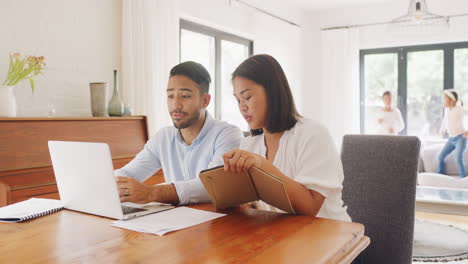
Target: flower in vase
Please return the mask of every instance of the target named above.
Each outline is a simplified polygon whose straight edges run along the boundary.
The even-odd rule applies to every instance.
[[[35,77],[40,74],[41,74],[46,64],[43,56],[38,57],[32,56],[23,56],[19,53],[10,54],[10,59],[8,72],[5,80],[1,85],[13,86],[24,80],[29,80],[32,91],[34,93],[35,85]]]

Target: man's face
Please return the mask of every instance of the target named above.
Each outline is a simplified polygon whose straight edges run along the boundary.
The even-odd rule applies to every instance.
[[[170,78],[168,82],[167,95],[167,103],[169,112],[174,125],[176,128],[181,129],[188,128],[197,122],[201,117],[202,110],[206,108],[210,101],[210,94],[202,94],[196,83],[188,77],[181,75],[175,75]]]

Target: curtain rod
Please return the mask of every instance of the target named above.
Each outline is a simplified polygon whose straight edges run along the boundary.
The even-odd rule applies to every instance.
[[[265,14],[279,20],[289,24],[300,28],[301,26],[298,24],[286,19],[269,12],[263,9],[259,8],[244,1],[240,0],[229,0],[230,5],[233,1],[243,5],[254,10]]]
[[[344,29],[357,28],[364,27],[381,25],[385,25],[392,24],[392,22],[377,22],[375,23],[359,24],[344,26],[331,27],[323,28],[319,29],[322,31],[335,30],[340,29]],[[466,14],[460,14],[447,16],[445,17],[449,19],[453,18],[462,17],[468,16],[468,13],[464,13]]]

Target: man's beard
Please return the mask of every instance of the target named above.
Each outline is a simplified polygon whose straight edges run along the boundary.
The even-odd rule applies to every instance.
[[[177,124],[173,121],[174,126],[178,129],[184,129],[189,127],[195,124],[199,119],[201,110],[199,109],[197,110],[196,110],[192,116],[189,116],[189,119],[183,123]],[[183,116],[187,116],[190,115],[186,112],[181,112],[185,115]],[[171,112],[171,116],[172,114],[174,112]]]

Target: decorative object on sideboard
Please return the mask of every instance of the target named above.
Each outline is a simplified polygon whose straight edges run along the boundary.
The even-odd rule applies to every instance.
[[[0,88],[0,117],[15,117],[16,115],[16,99],[13,90],[14,86],[7,86],[1,85]]]
[[[114,91],[108,107],[108,112],[110,116],[123,116],[124,112],[124,105],[120,99],[119,94],[118,84],[117,75],[117,70],[114,70]]]
[[[130,104],[126,103],[124,105],[124,114],[122,115],[127,116],[131,116],[133,111],[133,110]]]
[[[5,80],[0,87],[0,116],[7,117],[16,117],[16,98],[13,90],[15,85],[24,80],[28,79],[33,93],[35,89],[35,77],[40,74],[41,74],[45,66],[44,57],[23,56],[19,53],[10,54],[8,72]]]
[[[55,117],[56,115],[56,111],[57,113],[54,102],[52,101],[50,101],[47,106],[48,110],[47,113],[47,117]]]
[[[90,88],[90,92],[91,104],[92,115],[95,117],[104,117],[108,115],[107,105],[108,99],[107,90],[108,86],[107,82],[94,82],[89,84]]]

